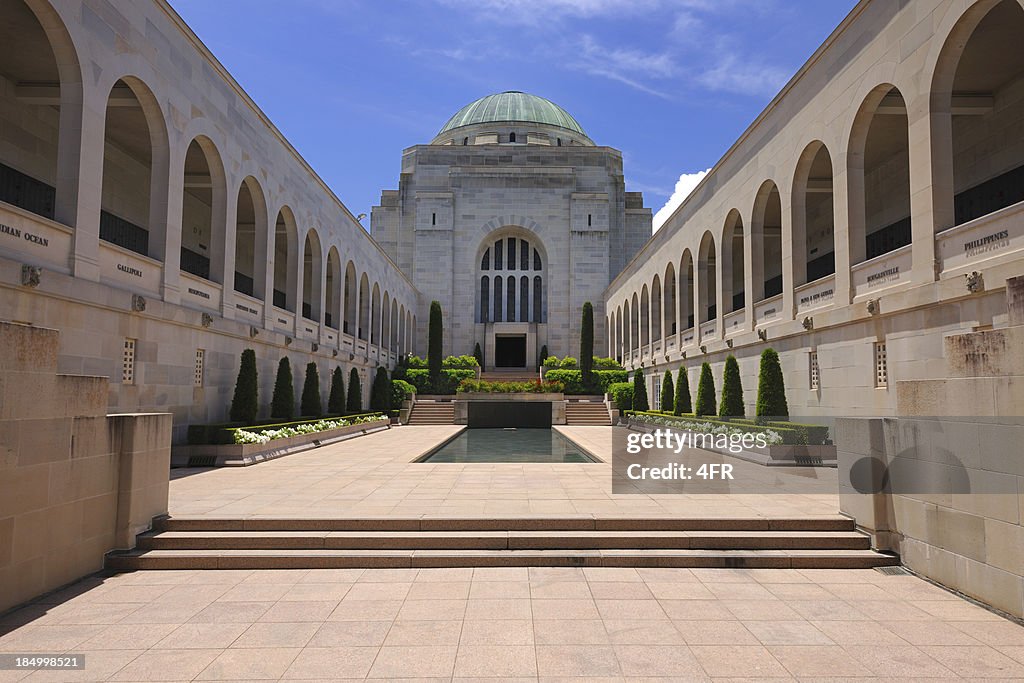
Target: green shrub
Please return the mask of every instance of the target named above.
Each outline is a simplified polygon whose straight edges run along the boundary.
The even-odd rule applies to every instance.
[[[414,386],[417,394],[429,394],[450,395],[455,393],[460,382],[466,379],[476,379],[476,371],[464,369],[442,369],[440,379],[436,385],[431,383],[428,370],[421,369],[409,369],[406,374],[405,380]]]
[[[390,381],[387,371],[384,367],[378,367],[374,379],[371,389],[370,408],[373,411],[379,411],[385,413],[390,413],[391,407],[391,390]]]
[[[427,369],[428,365],[427,360],[418,356],[414,355],[410,355],[406,361],[406,367],[412,369]]]
[[[610,384],[607,393],[609,393],[620,411],[625,411],[632,410],[633,406],[633,384],[627,381]]]
[[[362,409],[362,394],[360,377],[356,368],[352,368],[350,372],[346,405],[346,412],[351,413],[359,413]]]
[[[644,378],[643,365],[634,371],[633,378],[634,389],[633,390],[633,410],[644,411],[649,410],[649,402],[645,379]]]
[[[439,302],[435,300],[430,303],[428,333],[428,353],[427,358],[429,374],[432,383],[437,383],[440,378],[442,365],[443,343],[442,310]]]
[[[483,353],[481,348],[479,342],[476,342],[474,349],[474,356],[476,360],[478,366],[483,367],[485,366]]]
[[[473,355],[461,355],[459,356],[449,356],[444,358],[442,362],[442,369],[474,369],[481,366],[477,358]]]
[[[416,391],[413,385],[401,379],[392,379],[391,384],[391,405],[393,410],[401,408],[403,401],[407,400]]]
[[[610,384],[628,381],[628,373],[624,370],[600,370],[592,372],[592,382],[588,385],[583,382],[581,370],[567,369],[551,369],[546,371],[544,376],[545,380],[559,382],[565,385],[564,393],[577,395],[602,394],[607,392]]]
[[[291,420],[294,416],[295,403],[293,378],[288,357],[284,357],[280,360],[271,401],[271,417],[280,420]]]
[[[344,374],[340,366],[333,371],[331,385],[328,402],[328,414],[333,415],[342,415],[345,411],[345,397]]]
[[[251,423],[256,421],[258,414],[258,376],[255,353],[253,349],[246,349],[241,353],[240,367],[230,408],[230,419],[234,422]]]
[[[701,365],[701,372],[699,380],[695,412],[696,416],[712,416],[716,414],[716,405],[715,386],[710,364],[706,362]]]
[[[593,307],[590,301],[586,301],[583,305],[582,312],[580,344],[580,367],[582,374],[582,379],[585,386],[590,386],[592,381],[594,334],[594,328]]]
[[[766,348],[761,355],[760,362],[756,414],[757,418],[774,419],[778,420],[788,418],[789,414],[785,391],[784,380],[778,355],[774,349]]]
[[[543,367],[548,357],[548,349],[546,345],[542,345],[539,355],[538,363]]]
[[[542,362],[542,366],[547,369],[560,369],[560,360],[555,356],[546,356]]]
[[[322,403],[320,391],[318,369],[315,362],[309,362],[306,367],[305,377],[303,391],[301,396],[300,411],[302,416],[320,417],[322,414]]]
[[[671,373],[670,371],[666,371],[663,376],[660,399],[662,412],[670,413],[674,411],[674,398],[675,391]]]
[[[723,387],[719,411],[720,417],[744,417],[745,411],[741,378],[737,359],[733,355],[729,355],[726,360],[723,375]]]
[[[593,356],[593,368],[596,370],[624,370],[623,366],[613,358],[607,357],[599,357]]]
[[[693,412],[691,400],[691,396],[688,383],[688,373],[686,367],[682,366],[678,369],[675,386],[674,415],[688,414]]]
[[[539,381],[531,382],[495,382],[473,379],[465,379],[458,386],[458,392],[507,393],[562,393],[565,386],[558,382],[543,382]]]

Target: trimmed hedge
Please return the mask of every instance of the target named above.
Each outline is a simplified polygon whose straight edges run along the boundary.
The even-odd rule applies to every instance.
[[[576,369],[580,366],[577,358],[570,356],[560,359],[555,356],[548,356],[545,354],[541,363],[546,370],[559,369]],[[612,358],[608,357],[602,357],[592,356],[592,363],[593,370],[624,370],[625,368],[618,362]],[[542,351],[546,350],[545,346]]]
[[[435,382],[439,381],[443,357],[442,345],[443,333],[442,311],[440,303],[435,300],[430,303],[428,329],[428,353],[427,358],[429,375]]]
[[[649,403],[647,390],[644,375],[643,367],[642,365],[633,372],[633,407],[638,410],[645,411],[649,411]]]
[[[280,420],[289,420],[294,416],[295,406],[293,379],[289,360],[287,356],[280,359],[272,395],[271,408],[271,417]]]
[[[597,370],[592,373],[592,378],[594,383],[593,387],[587,387],[583,382],[581,370],[565,369],[551,369],[544,373],[545,381],[559,382],[565,385],[565,393],[572,395],[606,393],[610,384],[628,381],[628,373],[624,370]]]
[[[761,353],[759,372],[758,389],[756,405],[756,417],[761,418],[789,418],[789,412],[785,392],[784,380],[780,362],[777,352],[771,348],[767,348]]]
[[[660,397],[662,411],[674,412],[675,391],[671,371],[665,371],[663,378]]]
[[[357,412],[362,411],[362,394],[360,377],[357,369],[353,367],[350,371],[350,376],[349,380],[346,404],[346,411]]]
[[[609,393],[620,411],[631,411],[633,407],[633,386],[632,382],[626,381],[611,384],[608,388],[607,393]]]
[[[393,379],[391,383],[392,409],[397,409],[401,408],[402,402],[408,399],[416,390],[412,384],[400,379]]]
[[[417,394],[439,394],[444,395],[456,393],[458,386],[463,380],[476,378],[476,371],[465,369],[442,369],[440,379],[439,386],[432,386],[430,382],[429,371],[421,369],[411,369],[406,371],[404,379],[415,387]]]
[[[300,411],[302,416],[320,417],[323,413],[322,402],[320,390],[318,369],[316,363],[311,362],[306,365],[306,370],[303,391],[301,397]]]
[[[677,415],[692,413],[692,404],[688,381],[688,373],[686,368],[682,366],[677,371],[676,383],[675,385],[674,414]]]
[[[588,301],[583,304],[581,324],[580,347],[580,367],[584,384],[588,385],[591,383],[593,368],[594,326],[593,308],[591,302]]]
[[[187,440],[189,445],[223,445],[234,444],[234,432],[240,429],[249,430],[258,429],[262,430],[311,423],[324,418],[307,418],[301,420],[282,422],[274,420],[267,420],[253,423],[249,425],[243,425],[236,423],[194,424],[188,426]],[[331,416],[349,418],[381,415],[381,413],[371,412],[345,415]]]
[[[340,414],[344,412],[346,396],[344,382],[344,374],[340,366],[333,371],[329,396],[328,401],[328,414]]]
[[[390,413],[391,407],[391,381],[385,368],[380,365],[377,369],[371,388],[370,405],[370,410],[386,413]]]
[[[538,381],[523,382],[515,381],[498,381],[494,382],[474,379],[467,379],[460,383],[457,392],[484,393],[564,393],[564,387],[560,382]]]

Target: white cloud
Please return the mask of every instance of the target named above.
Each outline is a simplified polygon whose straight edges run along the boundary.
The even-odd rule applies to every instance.
[[[684,173],[679,176],[672,194],[662,208],[657,211],[653,218],[652,227],[652,232],[657,232],[668,219],[709,172],[711,168],[693,173]]]
[[[620,82],[638,90],[664,98],[670,97],[665,93],[642,82],[642,79],[651,77],[665,79],[673,77],[678,71],[678,66],[668,53],[651,53],[629,48],[607,48],[599,44],[592,36],[584,34],[581,38],[574,58],[569,65],[586,73],[603,77]]]
[[[789,73],[783,69],[749,60],[740,60],[733,54],[728,54],[717,63],[700,75],[697,80],[703,86],[711,90],[725,91],[745,95],[764,95],[771,96],[777,93],[788,79]]]

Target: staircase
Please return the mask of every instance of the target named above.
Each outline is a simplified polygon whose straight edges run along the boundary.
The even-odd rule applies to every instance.
[[[871,551],[868,536],[856,530],[852,519],[837,515],[802,519],[597,519],[593,517],[466,519],[461,518],[359,519],[252,519],[165,518],[157,521],[154,531],[139,535],[136,549],[107,555],[106,567],[116,570],[174,569],[351,568],[407,567],[553,566],[805,568],[866,568],[899,564],[896,557]]]
[[[602,397],[589,397],[569,398],[566,405],[566,424],[572,426],[608,426],[612,424],[610,415]]]
[[[417,400],[414,404],[409,416],[408,425],[449,425],[454,424],[454,407],[452,401],[441,401]]]

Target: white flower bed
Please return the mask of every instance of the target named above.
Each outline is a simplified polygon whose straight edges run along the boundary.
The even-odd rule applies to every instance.
[[[638,422],[687,431],[718,435],[722,434],[726,435],[754,433],[759,433],[763,435],[769,446],[783,444],[783,437],[773,430],[749,430],[738,427],[715,423],[674,419],[666,416],[661,416],[641,414],[632,414],[627,418]]]
[[[351,418],[323,419],[318,421],[283,427],[277,429],[253,430],[237,429],[234,433],[234,444],[264,444],[273,440],[339,429],[348,426],[378,421],[385,418],[381,416],[362,416]]]

